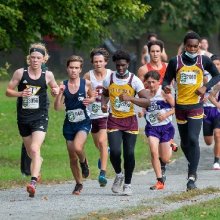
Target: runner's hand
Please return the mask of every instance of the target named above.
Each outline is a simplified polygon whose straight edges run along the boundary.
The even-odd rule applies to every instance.
[[[101,106],[101,107],[103,113],[107,113],[108,108],[107,104],[105,104]]]
[[[170,94],[171,92],[171,86],[168,85],[163,88],[163,89],[166,94]]]

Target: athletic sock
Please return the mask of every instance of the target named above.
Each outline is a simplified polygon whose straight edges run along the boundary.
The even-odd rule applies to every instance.
[[[164,183],[162,176],[161,178],[158,178],[156,179],[162,183]]]
[[[214,157],[214,163],[219,163],[219,157]]]
[[[105,170],[101,170],[100,172],[100,176],[105,176],[106,175],[106,171]]]

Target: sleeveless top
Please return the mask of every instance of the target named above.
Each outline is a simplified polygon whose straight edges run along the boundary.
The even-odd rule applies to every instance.
[[[27,68],[24,68],[24,71],[21,79],[19,84],[18,85],[18,92],[22,91],[27,88],[31,89],[32,95],[28,97],[18,97],[17,102],[17,119],[19,122],[26,123],[33,121],[38,120],[44,116],[48,117],[49,98],[48,100],[47,91],[46,77],[45,79],[46,72],[42,71],[40,76],[39,79],[34,80],[30,78],[28,72]]]
[[[89,72],[91,84],[92,85],[92,89],[97,91],[98,92],[98,96],[95,101],[95,102],[90,105],[89,106],[90,118],[92,119],[96,119],[106,117],[108,117],[108,113],[103,113],[101,109],[101,99],[103,88],[103,81],[105,80],[100,80],[98,81],[95,76],[94,71],[95,70],[90,70]],[[111,73],[111,70],[109,69],[107,69],[107,73],[105,78],[109,77]]]
[[[198,55],[195,64],[189,66],[184,64],[181,56],[177,56],[177,66],[176,73],[177,71],[176,78],[177,85],[176,94],[176,103],[180,105],[191,105],[200,103],[201,99],[201,97],[195,94],[195,91],[203,85],[204,71],[204,69],[202,63],[202,59],[201,55]]]
[[[150,106],[146,108],[146,118],[147,122],[148,122],[153,126],[158,126],[165,125],[171,122],[172,122],[172,115],[171,115],[167,118],[164,120],[160,122],[158,121],[157,116],[159,113],[163,114],[171,110],[172,108],[170,104],[165,100],[161,93],[162,91],[161,86],[160,86],[154,97],[150,98]]]
[[[64,95],[65,99],[64,99],[66,115],[65,121],[67,122],[67,121],[71,123],[77,123],[85,121],[83,120],[88,120],[89,118],[86,106],[82,102],[85,97],[86,99],[85,82],[86,82],[85,79],[80,79],[80,85],[78,91],[74,94],[70,93],[68,86],[68,80],[63,81],[63,83],[65,86]]]
[[[151,70],[157,71],[160,75],[160,86],[162,84],[164,76],[165,76],[166,68],[167,68],[165,63],[163,61],[162,63],[162,68],[159,70],[154,69],[150,63],[148,63],[146,64],[148,71],[153,71]]]
[[[119,99],[119,95],[123,93],[125,93],[130,96],[135,96],[135,90],[132,88],[131,83],[134,76],[134,73],[130,74],[130,78],[127,84],[121,85],[119,85],[113,82],[113,73],[111,73],[110,80],[109,91],[109,95],[111,106],[110,112],[111,111],[113,117],[120,118],[124,118],[129,117],[135,115],[134,108],[134,104],[129,101],[120,101]]]

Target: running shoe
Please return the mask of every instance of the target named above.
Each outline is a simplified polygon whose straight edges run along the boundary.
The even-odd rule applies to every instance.
[[[28,193],[29,193],[29,197],[33,198],[35,196],[36,188],[36,182],[35,181],[31,181],[30,184],[28,184],[26,188]]]
[[[176,143],[172,141],[170,144],[170,146],[172,149],[172,151],[177,152],[178,150],[178,145]]]
[[[101,187],[105,187],[107,183],[107,180],[105,175],[101,175],[101,173],[98,178],[98,179],[100,186]]]
[[[124,184],[123,189],[123,193],[122,194],[126,196],[131,196],[132,195],[132,191],[131,184]]]
[[[157,181],[157,183],[149,188],[152,190],[161,190],[165,188],[165,184],[163,182]]]
[[[88,163],[86,157],[85,160],[82,164],[80,161],[80,164],[82,172],[82,176],[83,178],[87,178],[89,175],[90,174],[89,169]]]
[[[124,174],[116,174],[116,177],[115,178],[111,189],[113,193],[119,193],[121,189],[123,181],[124,181]]]
[[[197,177],[193,175],[190,175],[188,179],[187,186],[187,191],[193,190],[197,188],[195,184]]]
[[[76,183],[75,187],[72,193],[72,194],[76,195],[80,195],[81,192],[83,188],[83,185],[78,183]]]
[[[220,170],[220,164],[217,162],[213,164],[213,170]]]

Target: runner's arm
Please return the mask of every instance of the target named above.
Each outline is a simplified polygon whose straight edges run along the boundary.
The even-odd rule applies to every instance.
[[[6,91],[6,96],[11,97],[19,97],[28,96],[28,89],[23,90],[25,91],[21,91],[19,92],[14,89],[18,86],[19,82],[20,83],[23,71],[23,69],[19,69],[15,71],[11,79],[8,84]]]
[[[171,93],[171,87],[170,85],[172,81],[175,77],[176,75],[176,71],[177,61],[176,57],[174,58],[173,58],[169,61],[165,74],[162,85],[162,89],[166,92],[164,93]]]
[[[64,86],[63,82],[61,82],[59,88],[59,93],[55,98],[54,105],[54,109],[57,111],[61,110],[64,105],[64,95],[63,95],[65,88],[65,84]]]
[[[59,94],[59,87],[56,82],[54,76],[54,74],[50,71],[46,71],[46,73],[48,84],[51,89],[51,95],[55,97],[55,96]]]
[[[88,80],[86,80],[86,86],[87,96],[85,99],[84,97],[83,104],[87,106],[88,105],[94,102],[96,97],[96,91],[92,90],[92,86],[90,81]]]
[[[129,96],[125,93],[122,93],[119,97],[120,101],[129,101],[136,105],[141,106],[139,107],[147,108],[150,104],[150,100],[147,98],[149,97],[147,92],[146,89],[142,89],[142,90],[138,92],[138,94],[139,98],[131,96]]]

